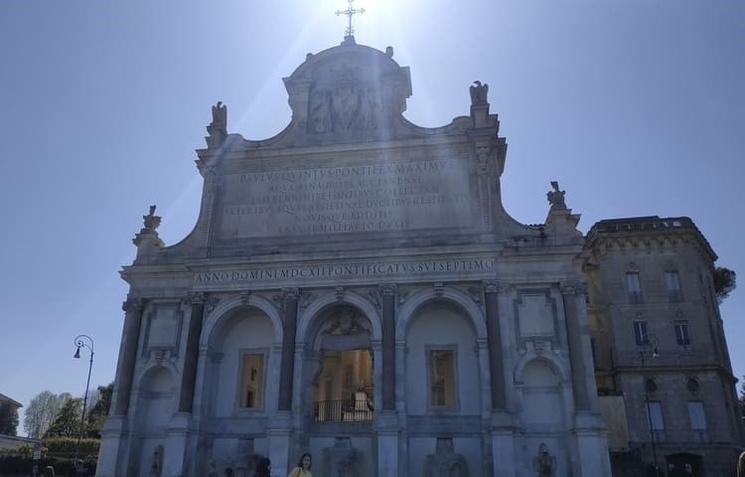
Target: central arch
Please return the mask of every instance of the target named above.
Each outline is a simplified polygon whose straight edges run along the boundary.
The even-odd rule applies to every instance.
[[[374,366],[380,361],[375,357],[380,350],[379,341],[374,339],[373,321],[358,307],[350,303],[336,301],[317,307],[315,314],[306,323],[302,348],[301,395],[302,407],[307,425],[329,422],[371,421],[379,391],[379,375]]]

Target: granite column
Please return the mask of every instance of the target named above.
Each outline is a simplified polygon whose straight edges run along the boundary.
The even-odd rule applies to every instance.
[[[590,397],[586,373],[592,372],[592,366],[586,363],[583,347],[583,336],[584,332],[581,322],[581,309],[577,302],[584,297],[582,284],[562,284],[561,291],[563,301],[570,361],[572,372],[572,385],[576,410],[581,411],[590,410]]]
[[[395,375],[396,371],[395,366],[396,342],[395,331],[395,298],[396,286],[392,284],[381,285],[382,301],[382,342],[383,348],[382,352],[383,356],[382,364],[383,384],[383,411],[393,411],[396,409],[395,386]]]
[[[491,387],[491,397],[492,409],[499,410],[505,409],[506,405],[504,374],[504,369],[502,355],[502,345],[498,305],[499,283],[491,281],[486,281],[483,285],[485,299],[486,321],[489,355],[489,364]]]
[[[123,303],[123,309],[125,312],[125,319],[121,349],[117,371],[116,398],[113,408],[114,412],[111,414],[122,416],[127,414],[129,407],[140,332],[144,305],[142,300],[136,299],[129,299]]]
[[[201,335],[204,315],[204,294],[196,294],[191,297],[191,312],[184,361],[184,366],[182,374],[178,411],[181,412],[191,413],[193,408],[193,400],[195,389],[196,376],[199,352],[199,340]]]
[[[280,384],[278,406],[278,411],[290,411],[292,406],[295,350],[295,343],[296,333],[299,290],[296,288],[284,289],[282,295],[282,306],[284,315],[282,349],[282,356],[280,374]]]

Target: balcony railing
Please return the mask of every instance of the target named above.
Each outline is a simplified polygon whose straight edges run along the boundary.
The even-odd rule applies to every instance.
[[[314,418],[315,422],[350,422],[371,421],[373,417],[373,408],[372,403],[368,400],[328,400],[326,401],[318,401],[314,403]]]

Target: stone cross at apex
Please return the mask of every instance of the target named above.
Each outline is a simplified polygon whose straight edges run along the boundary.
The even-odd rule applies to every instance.
[[[362,14],[365,12],[365,8],[355,9],[353,6],[354,0],[348,0],[348,6],[346,10],[337,10],[336,13],[337,16],[344,15],[348,16],[348,25],[345,31],[345,37],[352,37],[354,33],[354,29],[352,25],[352,18],[356,13]]]

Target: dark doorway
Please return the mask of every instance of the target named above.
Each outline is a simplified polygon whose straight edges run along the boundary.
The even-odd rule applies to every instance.
[[[666,460],[667,468],[669,477],[700,477],[703,475],[702,470],[702,457],[698,455],[686,453],[680,453],[666,456]]]

